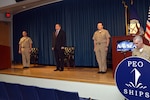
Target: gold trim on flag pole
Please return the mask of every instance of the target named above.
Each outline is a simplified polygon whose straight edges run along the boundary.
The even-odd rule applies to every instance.
[[[127,13],[128,7],[125,2],[124,0],[122,2],[123,6],[124,4],[125,10],[125,29],[126,33],[125,31],[126,35],[128,35],[128,14]]]
[[[125,21],[126,31],[126,35],[128,35],[128,23],[127,20],[128,22],[127,15],[128,17],[127,12],[128,6],[126,6],[125,9]]]

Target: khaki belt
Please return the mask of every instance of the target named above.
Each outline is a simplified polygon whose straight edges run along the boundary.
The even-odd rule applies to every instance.
[[[28,47],[20,47],[23,48],[30,48]]]
[[[101,43],[96,43],[96,45],[101,45]]]

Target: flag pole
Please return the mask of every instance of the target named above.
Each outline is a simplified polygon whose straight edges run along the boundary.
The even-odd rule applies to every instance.
[[[128,19],[127,15],[128,17],[127,11],[128,7],[125,2],[124,0],[122,2],[123,6],[124,4],[125,12],[125,29],[126,33],[125,31],[127,37],[128,34],[129,36],[128,31],[128,21],[127,17]]]

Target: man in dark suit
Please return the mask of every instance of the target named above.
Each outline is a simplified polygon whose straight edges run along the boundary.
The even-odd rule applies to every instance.
[[[59,71],[57,70],[62,71],[64,70],[64,48],[66,44],[66,33],[61,29],[61,25],[60,24],[56,24],[55,27],[55,32],[53,33],[52,44],[52,50],[54,51],[56,63],[56,69],[53,71]]]

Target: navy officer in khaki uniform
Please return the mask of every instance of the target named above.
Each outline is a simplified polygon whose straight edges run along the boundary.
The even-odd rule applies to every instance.
[[[93,36],[94,45],[94,49],[97,61],[99,66],[99,70],[98,73],[106,73],[107,69],[107,65],[106,61],[107,57],[107,53],[110,40],[110,36],[111,37],[108,31],[109,30],[103,29],[103,25],[102,22],[98,22],[97,27],[98,30],[96,31],[95,32]]]
[[[144,44],[143,42],[143,38],[139,35],[135,36],[133,39],[133,43],[134,43],[136,47],[132,52],[132,56],[135,56],[142,57],[150,61],[150,46]]]
[[[25,31],[23,31],[22,34],[23,37],[20,39],[19,44],[19,52],[22,56],[23,69],[24,68],[29,68],[30,66],[30,54],[32,47],[32,43],[33,43],[30,37],[27,36],[27,32]]]

